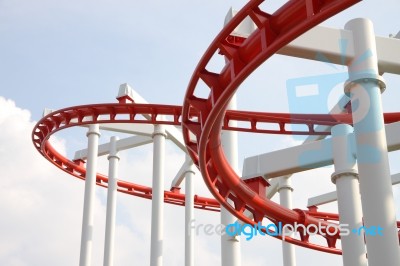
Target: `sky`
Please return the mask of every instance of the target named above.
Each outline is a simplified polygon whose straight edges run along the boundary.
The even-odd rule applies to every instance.
[[[247,1],[169,1],[85,0],[58,0],[0,0],[0,166],[1,172],[0,199],[0,265],[77,265],[79,258],[84,182],[62,172],[45,160],[34,148],[30,139],[33,126],[41,118],[44,107],[56,109],[90,103],[114,102],[120,84],[128,83],[149,102],[181,105],[188,82],[197,63],[208,46],[223,26],[224,18],[229,8],[240,9]],[[346,72],[345,67],[274,55],[242,85],[237,94],[239,109],[274,112],[288,112],[293,106],[286,87],[286,81],[312,76]],[[151,201],[124,195],[118,195],[115,265],[149,265],[150,235]],[[323,23],[327,26],[341,28],[352,18],[367,17],[373,21],[376,35],[387,36],[400,31],[400,25],[396,24],[400,2],[396,0],[384,1],[364,1]],[[165,213],[164,265],[184,265],[184,208],[166,205]],[[293,177],[294,195],[294,207],[305,209],[307,198],[334,190],[330,178],[333,168],[326,167],[297,174]],[[152,146],[148,145],[122,154],[120,175],[123,179],[147,185],[151,183],[152,163]],[[280,241],[270,238],[257,238],[250,241],[241,240],[243,265],[282,265]],[[288,136],[275,136],[239,134],[239,168],[244,158],[298,144],[299,139]],[[106,192],[103,188],[96,188],[93,265],[101,265],[103,256]],[[220,246],[218,236],[201,234],[196,239],[196,264],[218,265],[220,261]],[[85,129],[70,129],[55,135],[51,142],[70,159],[75,151],[86,147]],[[341,265],[341,257],[296,247],[297,265]],[[400,76],[383,74],[388,86],[382,97],[384,110],[388,112],[398,111]],[[168,141],[165,177],[166,190],[184,160],[184,154]],[[219,224],[219,214],[195,210],[196,223]],[[400,152],[390,153],[392,173],[399,173]],[[209,195],[200,176],[196,176],[196,190],[198,195]],[[282,5],[283,1],[262,4],[263,10],[272,11]],[[107,159],[100,157],[99,172],[107,173]],[[107,142],[112,133],[102,132],[101,143]],[[330,204],[325,210],[336,210],[335,204]],[[396,187],[394,193],[397,202],[400,194]],[[222,61],[216,58],[215,67],[220,66]]]

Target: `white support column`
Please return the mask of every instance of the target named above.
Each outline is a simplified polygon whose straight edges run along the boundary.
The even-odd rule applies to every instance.
[[[153,169],[152,192],[152,206],[151,229],[151,243],[150,266],[161,266],[163,263],[163,229],[164,221],[163,223],[164,207],[164,170],[165,148],[165,140],[167,136],[163,125],[154,125],[153,142]]]
[[[400,265],[400,254],[396,223],[395,208],[389,169],[387,145],[382,109],[381,90],[385,86],[379,74],[377,63],[377,56],[374,32],[372,21],[360,18],[352,20],[346,24],[345,29],[353,31],[355,59],[349,67],[349,81],[345,88],[350,95],[352,106],[354,128],[356,143],[360,188],[365,228],[380,227],[383,235],[374,235],[367,233],[366,240],[369,266],[388,265]]]
[[[332,127],[332,141],[335,172],[332,175],[332,182],[336,184],[339,215],[340,219],[340,224],[348,224],[350,230],[362,227],[362,210],[358,178],[358,173],[356,167],[356,160],[351,151],[352,142],[351,140],[353,129],[350,125],[343,124]],[[343,253],[342,257],[344,266],[364,266],[368,265],[364,241],[364,235],[356,233],[350,232],[350,235],[346,235],[341,236],[341,240]]]
[[[84,203],[83,211],[82,230],[81,238],[80,261],[79,266],[87,266],[91,265],[91,259],[93,236],[93,228],[94,212],[93,208],[94,204],[97,167],[98,141],[100,136],[99,127],[98,123],[90,126],[87,133],[88,141],[88,154],[86,166],[85,186]]]
[[[291,184],[291,177],[289,176],[283,176],[279,178],[279,186],[278,190],[280,198],[280,204],[285,207],[289,209],[292,209],[292,196],[293,188]],[[285,241],[282,241],[283,262],[283,266],[296,266],[295,247],[294,245],[289,243]],[[291,238],[294,234],[293,232],[289,235]],[[287,231],[286,234],[287,236]]]
[[[185,266],[194,266],[194,249],[195,227],[191,225],[194,221],[194,180],[195,174],[194,167],[193,163],[191,163],[185,173]],[[186,160],[191,160],[188,156]]]
[[[224,233],[221,237],[221,266],[237,266],[241,265],[240,238],[239,236],[232,237]],[[237,132],[231,131],[223,131],[221,139],[225,154],[228,161],[233,169],[238,173],[238,162],[237,139]],[[226,225],[237,222],[236,218],[228,211],[225,208],[221,207],[221,224]],[[236,110],[236,96],[234,96],[228,106],[228,110]]]
[[[117,145],[118,137],[114,136],[110,140],[110,150],[108,158],[109,162],[108,187],[107,199],[106,222],[105,240],[104,249],[104,266],[112,266],[114,263],[114,245],[115,227],[116,211],[117,189],[118,164],[120,158],[118,154]]]

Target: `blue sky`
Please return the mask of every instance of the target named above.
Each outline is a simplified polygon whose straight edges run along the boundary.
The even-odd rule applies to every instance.
[[[35,121],[39,120],[45,107],[56,109],[75,105],[114,101],[119,85],[127,82],[149,102],[181,105],[186,88],[196,64],[223,24],[224,18],[229,8],[240,9],[247,1],[150,1],[104,0],[96,1],[58,0],[0,0],[0,98],[0,144],[0,168],[5,181],[0,189],[1,209],[5,215],[1,222],[0,265],[75,265],[79,258],[80,229],[84,183],[60,172],[39,156],[30,142],[30,131]],[[346,68],[275,55],[251,76],[238,91],[238,104],[240,109],[287,113],[289,109],[286,81],[290,79],[343,72]],[[127,265],[126,261],[139,258],[143,265],[148,265],[150,205],[148,201],[120,195],[118,238],[120,242],[117,265]],[[396,23],[400,4],[398,0],[383,1],[364,1],[327,21],[323,25],[340,28],[351,18],[368,17],[373,21],[377,35],[384,36],[398,33],[400,25]],[[176,207],[167,207],[166,249],[172,256],[166,256],[166,265],[183,265],[183,210]],[[332,190],[330,182],[331,169],[327,168],[293,178],[294,185],[298,187],[295,206],[303,208],[307,197]],[[280,266],[280,243],[272,239],[257,239],[249,242],[243,241],[243,265],[272,263]],[[285,147],[294,143],[290,137],[265,136],[241,134],[239,142],[239,162],[245,157]],[[151,172],[151,147],[145,147],[127,155],[120,172],[129,174],[135,168],[135,176],[148,176],[142,183],[149,183]],[[219,239],[199,235],[197,258],[203,263],[217,263],[219,259]],[[399,76],[384,74],[388,87],[383,96],[384,110],[390,112],[399,111]],[[340,257],[297,248],[298,265],[319,265],[322,260],[327,266],[340,264]],[[82,129],[58,135],[57,144],[69,154],[85,146],[85,138]],[[104,223],[104,190],[98,189],[96,218],[98,217],[96,253],[101,254]],[[180,166],[172,161],[183,161],[184,156],[170,143],[168,151],[172,160],[167,169],[170,181]],[[217,215],[197,211],[199,222],[219,222]],[[283,1],[262,4],[266,11],[272,11],[282,5]],[[399,153],[392,156],[392,170],[398,173]],[[206,193],[202,180],[198,177],[196,190]],[[306,184],[314,185],[316,181],[322,182],[310,192]],[[96,255],[95,265],[100,265],[102,256]],[[173,219],[174,215],[182,215],[182,221],[178,222]],[[314,262],[309,262],[309,255],[318,257]],[[181,237],[179,241],[175,239],[176,234]]]

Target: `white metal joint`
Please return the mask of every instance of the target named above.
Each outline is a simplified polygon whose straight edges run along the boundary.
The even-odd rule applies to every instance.
[[[294,188],[292,186],[288,185],[283,185],[278,188],[278,192],[280,192],[280,190],[284,189],[288,189],[293,192],[294,190]]]
[[[383,77],[379,75],[370,74],[366,73],[360,73],[360,75],[357,75],[349,79],[345,82],[344,89],[345,94],[348,96],[352,88],[359,84],[366,83],[375,83],[380,89],[381,93],[385,92],[386,86],[386,85],[385,81]]]
[[[335,171],[331,176],[331,180],[333,184],[336,184],[336,180],[341,177],[344,176],[352,176],[356,178],[357,179],[359,179],[359,175],[357,170],[353,169],[347,169],[349,170]]]
[[[101,133],[99,131],[99,125],[97,124],[93,124],[93,127],[89,127],[89,129],[87,133],[86,134],[87,138],[88,137],[91,135],[97,135],[99,138],[101,135]]]
[[[167,138],[167,134],[165,132],[159,131],[155,131],[152,135],[153,140],[155,136],[164,136],[162,137]]]
[[[190,174],[196,175],[194,174],[196,173],[192,170],[189,170],[184,172],[185,175]]]

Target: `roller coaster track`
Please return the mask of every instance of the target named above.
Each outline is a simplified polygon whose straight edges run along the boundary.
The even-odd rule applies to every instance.
[[[238,218],[246,223],[255,225],[266,218],[275,223],[281,222],[285,224],[302,224],[306,226],[310,224],[318,225],[320,220],[301,210],[290,210],[256,193],[236,174],[227,161],[222,148],[220,136],[224,118],[224,112],[230,100],[242,82],[259,66],[283,47],[296,38],[321,22],[358,2],[357,0],[335,0],[331,1],[297,0],[289,1],[271,15],[261,10],[260,6],[263,1],[259,0],[250,1],[246,6],[235,15],[214,40],[205,53],[196,68],[190,82],[184,99],[182,121],[184,139],[191,157],[199,167],[208,188],[216,199],[227,209]],[[318,245],[310,242],[307,235],[301,234],[301,239],[286,239],[286,241],[302,246],[322,251],[339,254],[340,250],[336,248],[336,242],[340,235],[326,236],[327,246]],[[228,39],[236,27],[247,17],[251,18],[258,28],[241,44],[230,43]],[[226,58],[226,65],[219,74],[207,70],[207,66],[212,57],[219,52]],[[196,89],[200,79],[211,89],[207,98],[196,97]],[[190,114],[193,110],[199,112],[201,117],[198,121],[192,118]],[[253,214],[251,219],[243,213],[246,209]],[[197,137],[191,139],[191,134]],[[325,221],[321,222],[326,225]]]
[[[100,123],[140,123],[182,126],[184,140],[190,156],[201,172],[205,182],[215,199],[198,196],[194,198],[196,208],[219,212],[221,204],[242,221],[254,225],[267,219],[275,223],[308,225],[313,224],[331,225],[330,229],[336,228],[338,219],[337,214],[308,211],[298,209],[290,210],[253,191],[235,172],[226,161],[220,142],[221,130],[232,130],[244,132],[272,134],[329,135],[330,132],[316,131],[317,126],[324,125],[331,126],[342,123],[352,124],[351,115],[301,114],[268,113],[239,111],[226,111],[226,107],[238,87],[254,70],[286,44],[321,22],[358,2],[357,0],[291,0],[272,14],[266,13],[259,7],[263,1],[253,0],[246,5],[224,28],[211,44],[197,66],[189,84],[185,97],[183,107],[165,105],[126,103],[113,103],[76,106],[55,111],[42,118],[33,129],[32,138],[35,147],[45,158],[64,171],[81,179],[85,178],[86,170],[82,161],[71,161],[56,151],[49,142],[50,135],[70,127]],[[340,233],[325,236],[326,245],[314,244],[305,232],[298,238],[285,237],[285,241],[305,247],[330,253],[341,254],[341,250],[335,246]],[[152,198],[152,188],[125,181],[118,180],[118,191],[148,199]],[[258,27],[248,38],[232,44],[232,32],[248,15]],[[219,54],[226,58],[226,64],[220,73],[214,73],[207,70],[207,65],[213,56]],[[176,190],[163,192],[165,203],[184,205],[185,195]],[[200,79],[211,89],[207,98],[196,97],[196,89]],[[400,121],[400,113],[385,114],[385,124]],[[97,173],[96,184],[107,188],[108,177]],[[304,131],[292,131],[292,124],[305,125]],[[231,121],[245,122],[246,126],[231,126]],[[151,115],[151,120],[143,119],[143,115]],[[264,124],[269,124],[273,129],[265,129]],[[244,214],[246,210],[252,213],[251,217]]]

